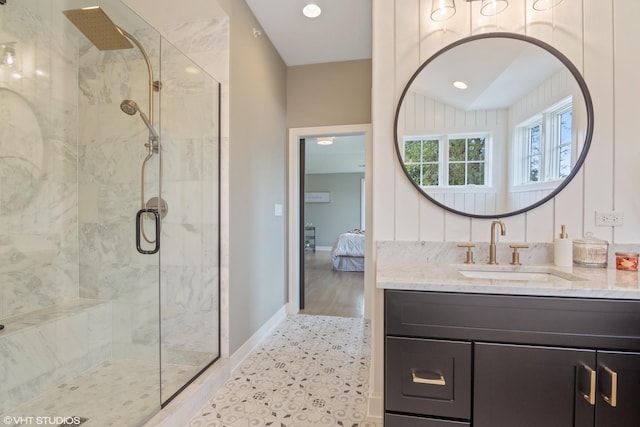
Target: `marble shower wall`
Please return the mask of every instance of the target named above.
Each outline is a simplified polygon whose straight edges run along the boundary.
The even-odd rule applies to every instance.
[[[60,11],[61,3],[39,0],[25,0],[0,7],[0,43],[13,43],[16,55],[13,66],[0,65],[0,114],[2,118],[0,129],[0,322],[6,326],[0,333],[0,413],[7,411],[57,386],[67,378],[77,375],[111,355],[111,304],[78,299],[79,266],[78,225],[78,50],[77,35]]]
[[[218,228],[218,178],[219,122],[218,115],[219,89],[218,82],[214,80],[175,47],[162,39],[162,79],[163,87],[160,106],[162,121],[161,131],[163,147],[163,197],[169,203],[169,213],[163,221],[161,255],[161,311],[163,363],[178,363],[198,366],[219,354],[218,290]]]
[[[162,197],[169,203],[168,216],[162,221],[161,254],[140,255],[135,248],[135,215],[141,205],[141,166],[147,152],[148,131],[139,117],[123,114],[119,106],[123,99],[132,99],[148,115],[148,85],[146,65],[138,50],[100,52],[90,45],[81,47],[80,82],[81,91],[79,164],[80,198],[80,297],[113,301],[113,356],[157,360],[160,323],[161,319],[163,360],[172,363],[197,364],[218,354],[218,125],[218,84],[152,29],[126,29],[139,40],[151,59],[155,80],[162,80],[162,90],[154,95],[154,127],[160,131],[162,149]],[[145,201],[159,194],[159,158],[156,154],[146,165]],[[161,302],[160,319],[158,307]]]
[[[13,3],[0,8],[0,43],[15,43],[15,62],[12,66],[0,65],[0,115],[3,121],[0,131],[0,324],[5,319],[42,309],[78,297],[77,168],[77,45],[74,38],[65,29],[62,14],[54,14],[50,1],[36,0]]]
[[[111,301],[113,313],[113,355],[154,361],[158,361],[159,324],[158,255],[142,255],[137,252],[135,242],[135,216],[141,205],[141,165],[147,153],[148,130],[138,115],[130,116],[121,111],[120,104],[125,99],[134,100],[145,114],[149,116],[148,97],[148,71],[143,57],[137,48],[99,52],[88,40],[81,37],[79,77],[79,145],[78,149],[79,213],[79,255],[80,297]],[[150,28],[128,28],[122,27],[137,38],[149,56],[154,72],[154,79],[158,79],[160,36]],[[146,199],[157,195],[157,168],[152,167],[157,161],[157,156],[148,163],[146,193]]]

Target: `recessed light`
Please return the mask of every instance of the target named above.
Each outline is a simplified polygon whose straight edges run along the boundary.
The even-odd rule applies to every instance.
[[[303,9],[303,13],[306,17],[310,18],[314,18],[318,17],[321,13],[322,11],[320,7],[316,4],[314,3],[310,3],[306,5],[305,5]]]
[[[317,144],[322,145],[329,145],[333,144],[333,137],[318,137],[317,140]]]
[[[468,88],[468,86],[465,82],[461,81],[454,81],[453,84],[453,86],[459,89],[464,90]]]

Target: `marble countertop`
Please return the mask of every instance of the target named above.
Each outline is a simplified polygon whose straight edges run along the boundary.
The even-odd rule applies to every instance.
[[[622,271],[611,268],[556,267],[552,264],[513,266],[509,264],[490,265],[486,264],[454,264],[443,262],[428,262],[422,263],[399,261],[387,261],[379,260],[376,270],[378,288],[389,289],[447,292],[550,296],[619,299],[640,299],[640,284],[638,272]]]

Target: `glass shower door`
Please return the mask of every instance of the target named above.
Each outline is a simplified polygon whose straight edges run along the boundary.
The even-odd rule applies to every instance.
[[[161,53],[162,89],[160,99],[162,142],[162,197],[168,202],[168,212],[162,223],[160,256],[161,324],[161,393],[163,404],[168,401],[220,355],[219,323],[219,124],[219,83],[175,47],[163,39]]]
[[[147,142],[156,121],[149,110],[147,66],[141,51],[148,50],[152,67],[159,70],[159,34],[119,2],[104,0],[95,2],[111,20],[139,42],[140,46],[101,50],[64,11],[80,9],[88,4],[81,0],[58,2],[26,0],[0,5],[0,44],[11,45],[13,61],[0,64],[0,303],[0,395],[0,413],[8,426],[35,423],[35,417],[42,417],[43,425],[74,425],[85,419],[88,425],[140,425],[160,408],[160,329],[159,254],[140,254],[136,248],[136,215],[141,206],[141,167],[148,154]],[[159,155],[147,159],[146,196],[159,195]],[[154,222],[143,218],[149,239],[153,242]],[[148,117],[149,125],[142,119],[142,112]]]
[[[122,3],[109,0],[92,1],[103,10],[92,10],[103,23],[105,14],[131,44],[103,50],[90,32],[99,26],[92,24],[83,29],[85,0],[22,0],[0,5],[0,50],[11,59],[0,63],[0,287],[0,414],[13,420],[7,425],[23,425],[33,416],[53,417],[53,426],[87,419],[87,425],[140,425],[219,356],[219,150],[219,84]]]
[[[160,34],[120,2],[101,0],[91,3],[101,7],[113,24],[118,26],[130,44],[129,48],[102,50],[91,37],[101,36],[86,32],[98,27],[95,23],[83,32],[81,16],[79,24],[61,11],[53,12],[54,21],[59,16],[78,56],[76,96],[78,100],[78,165],[79,293],[81,298],[104,302],[109,308],[109,314],[102,322],[109,339],[109,357],[99,362],[96,372],[80,382],[77,397],[80,407],[87,410],[77,412],[97,425],[139,425],[160,409],[160,299],[159,288],[160,256],[155,247],[162,242],[156,234],[156,225],[161,226],[151,211],[140,214],[142,207],[149,209],[147,202],[160,196],[160,157],[157,145],[161,139],[159,124],[159,93],[153,89],[154,82],[160,80]],[[87,5],[85,1],[67,0],[65,10],[78,10]],[[67,397],[60,393],[61,400]]]

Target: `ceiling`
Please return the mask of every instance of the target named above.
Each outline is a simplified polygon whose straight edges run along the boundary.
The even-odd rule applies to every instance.
[[[562,62],[544,49],[533,44],[510,38],[485,38],[461,44],[432,60],[412,83],[412,90],[419,92],[432,98],[466,111],[507,108],[564,68]],[[453,87],[452,82],[458,80],[468,84],[467,90],[460,90]]]
[[[245,0],[248,5],[287,66],[291,66],[371,58],[371,0]],[[311,2],[321,7],[322,12],[319,17],[311,19],[302,15],[302,7]]]
[[[259,22],[263,32],[267,35],[287,66],[293,66],[363,59],[371,59],[371,0],[245,0]],[[317,145],[317,136],[307,136],[305,170],[306,174],[364,172],[365,155],[364,150],[364,135],[322,135],[335,137],[333,145]],[[311,19],[302,15],[302,7],[311,2],[321,7],[322,12],[319,17]]]
[[[321,145],[317,144],[317,136],[305,137],[305,174],[348,173],[352,173],[359,172],[364,173],[365,155],[364,135],[340,135],[334,137],[332,145]]]

